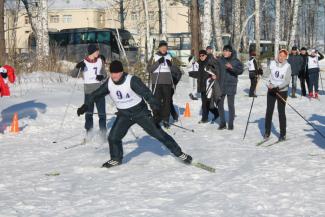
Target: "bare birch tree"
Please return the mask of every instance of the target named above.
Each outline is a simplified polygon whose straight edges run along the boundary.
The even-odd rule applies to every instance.
[[[294,0],[294,8],[293,12],[292,27],[291,31],[289,44],[288,47],[289,49],[295,44],[296,32],[298,21],[298,12],[300,1],[301,0]]]
[[[255,0],[255,36],[256,52],[256,58],[259,63],[260,57],[260,0]]]
[[[45,59],[49,54],[49,49],[48,26],[48,9],[47,0],[40,0],[34,1],[22,0],[28,15],[31,26],[32,29],[36,40],[36,60],[38,61],[38,65],[45,65]]]
[[[162,40],[166,40],[167,36],[167,4],[166,0],[161,0],[161,24],[162,30],[161,28],[162,33],[161,31],[161,36],[160,36]]]
[[[276,58],[278,55],[279,50],[280,34],[280,24],[281,14],[280,12],[281,0],[275,0],[276,4],[275,11],[275,35],[274,52],[274,57]]]
[[[234,0],[233,3],[233,31],[234,45],[237,50],[239,49],[241,41],[240,36],[240,21],[240,15],[241,1],[239,0]]]
[[[211,0],[204,0],[204,9],[203,24],[203,28],[202,32],[203,38],[202,43],[203,41],[203,46],[204,48],[210,45],[211,40],[212,28],[211,10]]]
[[[216,39],[216,40],[218,51],[221,51],[223,48],[222,33],[222,29],[220,16],[221,8],[221,0],[214,0],[213,5],[213,12],[214,28]]]
[[[200,43],[200,22],[199,7],[198,0],[191,0],[191,26],[192,38],[191,36],[192,52],[191,50],[192,55],[198,56],[199,55]]]
[[[150,60],[152,49],[152,44],[150,38],[150,30],[149,19],[148,4],[147,0],[143,0],[144,10],[145,14],[146,26],[146,62],[148,62],[149,58]]]

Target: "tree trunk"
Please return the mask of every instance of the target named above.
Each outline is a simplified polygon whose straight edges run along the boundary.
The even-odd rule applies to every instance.
[[[260,0],[255,0],[255,31],[255,35],[256,53],[256,58],[259,63],[260,59]]]
[[[191,53],[197,57],[198,57],[199,53],[200,45],[200,22],[199,7],[198,0],[191,0],[191,8],[192,12],[191,27],[192,37],[191,39],[192,49]]]
[[[146,22],[146,61],[147,63],[151,56],[151,55],[152,45],[151,47],[150,32],[149,18],[148,5],[147,0],[143,0],[144,9]]]
[[[275,35],[274,52],[274,58],[277,58],[279,50],[280,33],[280,24],[281,16],[280,12],[281,0],[274,0],[276,1],[275,16]]]
[[[6,59],[6,52],[5,39],[4,22],[4,0],[0,0],[0,64],[4,64]]]
[[[220,17],[221,5],[221,0],[214,0],[213,9],[214,28],[216,37],[217,50],[220,51],[223,49],[222,32],[221,21]]]
[[[239,51],[241,41],[240,38],[240,33],[239,35],[240,29],[240,15],[241,1],[239,0],[234,0],[233,7],[234,11],[233,12],[233,30],[234,46],[237,51]]]
[[[209,44],[210,46],[212,30],[211,7],[211,0],[204,0],[204,8],[203,25],[203,29],[202,33],[203,37],[203,48],[206,48]]]
[[[161,23],[162,21],[161,25],[162,29],[161,38],[162,40],[166,40],[167,36],[167,4],[166,0],[162,0],[161,3],[162,3],[161,8]]]
[[[45,59],[48,57],[49,53],[49,49],[48,26],[48,9],[47,0],[41,0],[35,1],[31,3],[27,0],[22,0],[23,3],[26,9],[36,42],[36,58],[38,66],[42,67],[46,65]]]
[[[298,12],[300,1],[301,0],[295,0],[294,3],[293,17],[292,24],[292,28],[290,36],[290,41],[288,47],[290,50],[292,46],[295,45],[296,32],[298,21]]]
[[[121,29],[124,29],[125,28],[124,21],[124,17],[125,19],[124,14],[124,0],[119,0],[119,11],[120,21],[120,25]]]

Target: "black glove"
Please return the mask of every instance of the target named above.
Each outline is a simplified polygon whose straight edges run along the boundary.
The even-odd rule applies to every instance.
[[[86,63],[85,65],[84,61],[79,62],[76,66],[76,68],[82,70],[80,71],[84,71],[84,70],[86,66]]]
[[[104,78],[104,76],[102,75],[96,75],[96,80],[98,81],[102,81]]]
[[[192,54],[190,57],[189,55],[188,62],[190,62],[193,58]]]
[[[2,72],[0,73],[3,78],[6,79],[8,77],[7,73],[4,73]]]
[[[259,74],[257,75],[263,75],[263,69],[261,68],[259,68],[257,73]]]
[[[275,87],[271,89],[271,93],[272,92],[276,93],[279,92],[279,87]]]
[[[152,100],[152,102],[150,104],[150,106],[153,111],[157,111],[160,110],[161,106],[160,102],[157,100],[156,99]]]
[[[166,59],[167,64],[170,68],[172,66],[172,62],[168,59]]]
[[[97,56],[103,61],[101,62],[106,63],[106,57],[105,56],[101,54],[102,55]]]
[[[165,61],[164,57],[162,57],[158,60],[159,64],[165,63],[163,62]]]
[[[78,116],[82,115],[88,110],[88,106],[85,104],[84,104],[79,108],[77,110],[77,114]]]

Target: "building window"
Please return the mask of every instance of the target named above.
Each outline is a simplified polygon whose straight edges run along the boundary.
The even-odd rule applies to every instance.
[[[59,23],[59,15],[51,15],[50,18],[50,23]]]
[[[104,24],[104,16],[102,15],[100,15],[99,20],[100,24]]]
[[[133,21],[137,20],[137,16],[138,17],[136,12],[132,12],[131,15],[131,20],[135,20]]]
[[[24,17],[25,21],[25,24],[29,24],[29,17],[27,16]]]
[[[63,15],[63,23],[72,23],[72,15]]]
[[[149,20],[154,20],[155,19],[155,15],[154,11],[149,11],[148,18],[149,16]]]

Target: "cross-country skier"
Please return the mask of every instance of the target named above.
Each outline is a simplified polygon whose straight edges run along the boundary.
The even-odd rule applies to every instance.
[[[318,89],[319,77],[320,69],[319,64],[319,60],[322,60],[324,57],[320,52],[314,49],[312,49],[308,58],[308,67],[309,85],[308,84],[309,92],[309,97],[312,98],[318,98]],[[314,93],[313,91],[314,89]]]
[[[267,96],[267,105],[265,119],[265,130],[264,139],[268,139],[270,135],[271,131],[272,118],[275,105],[276,100],[277,102],[278,112],[279,116],[280,130],[280,134],[279,141],[284,141],[286,138],[286,120],[285,107],[286,103],[282,100],[286,100],[288,95],[288,87],[290,83],[291,77],[291,66],[287,61],[288,51],[283,49],[279,51],[278,57],[275,60],[270,62],[270,65],[267,72],[270,73],[269,80],[267,85],[268,89]]]
[[[257,97],[256,93],[256,89],[258,78],[258,76],[263,74],[263,73],[262,69],[259,69],[257,63],[256,58],[255,60],[256,54],[255,50],[252,50],[249,52],[250,58],[248,62],[248,66],[249,76],[251,83],[249,93],[249,97]]]
[[[197,92],[198,80],[197,82],[198,75],[199,65],[197,61],[196,61],[194,56],[190,56],[188,59],[189,63],[186,68],[187,71],[189,76],[189,82],[192,87],[192,90],[189,96],[191,100],[198,100],[198,90]]]
[[[153,94],[157,100],[161,101],[161,109],[157,111],[153,109],[154,118],[157,125],[159,125],[162,121],[164,128],[169,128],[169,121],[170,111],[171,105],[170,107],[172,96],[172,90],[174,87],[171,68],[172,68],[172,58],[168,51],[168,45],[166,41],[160,41],[158,51],[154,56],[154,61],[153,65],[149,66],[148,69],[149,73],[152,73],[152,88]]]
[[[110,131],[108,138],[111,159],[102,165],[108,168],[122,164],[123,154],[122,140],[131,126],[134,124],[138,124],[149,134],[161,142],[177,157],[185,163],[190,164],[192,160],[191,156],[184,153],[174,139],[160,128],[157,127],[145,101],[150,105],[151,109],[159,109],[160,105],[159,101],[155,98],[151,92],[137,76],[133,76],[124,72],[122,63],[119,61],[113,61],[110,66],[111,77],[98,89],[90,95],[88,102],[80,107],[77,111],[78,116],[86,112],[88,106],[98,99],[108,94],[109,94],[116,105],[118,111],[117,113],[117,117]]]
[[[105,97],[98,98],[94,101],[90,102],[90,94],[99,88],[104,81],[107,76],[104,68],[105,58],[99,56],[99,49],[95,44],[90,44],[87,49],[89,55],[83,60],[77,64],[75,70],[74,69],[71,76],[76,77],[81,73],[83,74],[84,82],[84,103],[88,105],[85,117],[85,128],[88,134],[93,128],[93,120],[94,104],[96,104],[99,120],[99,125],[101,137],[105,138],[107,129],[106,128],[106,116],[105,101]]]

